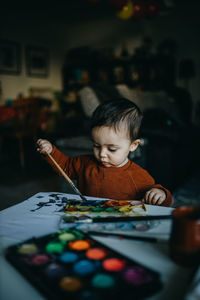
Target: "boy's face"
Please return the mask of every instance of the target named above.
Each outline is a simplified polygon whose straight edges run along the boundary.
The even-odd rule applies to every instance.
[[[127,158],[130,151],[134,151],[136,149],[140,142],[141,141],[137,140],[131,143],[129,136],[128,138],[127,129],[122,126],[117,132],[114,128],[105,126],[101,126],[99,127],[94,127],[92,130],[93,150],[95,158],[105,167],[119,167],[123,165],[127,162]]]

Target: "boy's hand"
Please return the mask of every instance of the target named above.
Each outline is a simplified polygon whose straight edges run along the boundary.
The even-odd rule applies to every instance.
[[[46,153],[50,154],[51,153],[53,148],[51,143],[49,141],[41,139],[40,139],[38,140],[37,141],[37,147],[38,145],[37,151],[39,151],[39,152],[44,154]]]
[[[165,201],[166,197],[166,193],[161,189],[155,188],[153,188],[146,192],[146,193],[144,197],[145,203],[146,203],[153,205],[160,205]]]

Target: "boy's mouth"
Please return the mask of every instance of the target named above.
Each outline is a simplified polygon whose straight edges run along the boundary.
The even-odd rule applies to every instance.
[[[110,165],[109,162],[104,161],[100,161],[102,165],[103,165],[105,166]]]

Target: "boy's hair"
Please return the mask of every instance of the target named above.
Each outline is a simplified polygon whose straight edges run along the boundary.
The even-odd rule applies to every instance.
[[[129,135],[130,139],[132,142],[138,138],[138,136],[141,124],[142,118],[143,117],[142,113],[138,107],[135,103],[124,98],[118,98],[113,100],[104,102],[97,107],[93,113],[91,119],[91,128],[103,126],[114,127],[115,130],[118,130],[123,122],[127,128]]]

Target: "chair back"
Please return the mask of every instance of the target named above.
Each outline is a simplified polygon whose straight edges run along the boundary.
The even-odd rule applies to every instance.
[[[42,109],[39,102],[37,98],[34,98],[30,97],[28,98],[24,98],[16,99],[13,104],[13,106],[15,113],[14,123],[15,131],[16,136],[19,137],[31,136],[35,138],[35,140],[37,136],[37,132],[41,124],[40,123],[40,117],[41,109]]]

